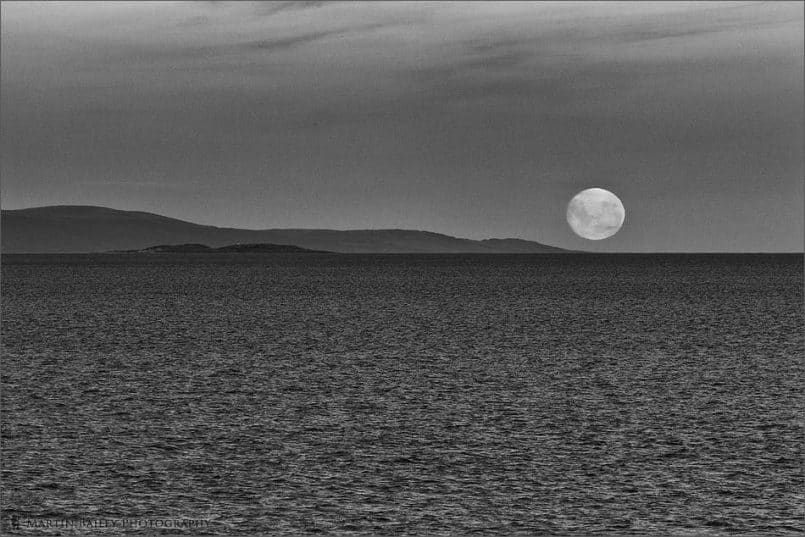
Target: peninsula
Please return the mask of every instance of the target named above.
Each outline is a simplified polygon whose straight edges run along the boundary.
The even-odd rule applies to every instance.
[[[342,253],[489,253],[494,254],[529,253],[569,253],[569,251],[537,242],[513,238],[474,240],[421,230],[391,229],[336,230],[330,229],[239,229],[198,224],[147,212],[120,210],[96,206],[66,206],[62,205],[2,211],[2,250],[3,254],[18,253],[95,253],[126,250],[147,250],[155,245],[174,245],[184,249],[187,245],[242,248],[246,245],[296,246],[301,249]]]
[[[142,249],[126,250],[115,250],[109,253],[155,254],[156,253],[195,253],[206,254],[229,253],[334,253],[322,250],[313,250],[292,245],[263,243],[236,244],[219,247],[212,247],[202,244],[192,244],[158,245]]]

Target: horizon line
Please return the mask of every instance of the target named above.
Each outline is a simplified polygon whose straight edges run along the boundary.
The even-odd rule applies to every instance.
[[[434,234],[457,239],[478,242],[490,240],[516,240],[535,243],[550,247],[564,250],[568,253],[586,255],[694,255],[699,254],[708,255],[805,255],[805,250],[777,251],[734,251],[728,250],[720,251],[716,250],[666,251],[631,251],[601,252],[567,249],[538,241],[516,237],[490,237],[483,239],[472,239],[424,229],[400,228],[353,228],[349,229],[327,228],[301,228],[297,227],[277,228],[238,228],[199,223],[149,211],[125,209],[99,205],[64,204],[23,207],[11,209],[0,206],[0,212],[64,207],[105,209],[122,212],[146,214],[199,226],[246,231],[330,231],[341,232],[364,231],[404,231]],[[508,253],[486,252],[448,253],[338,253],[338,255],[514,255],[551,255],[544,253]],[[104,254],[110,252],[65,252],[61,253],[5,253],[2,255],[89,255]],[[556,253],[556,255],[565,255],[565,253]],[[0,239],[3,232],[0,228]]]

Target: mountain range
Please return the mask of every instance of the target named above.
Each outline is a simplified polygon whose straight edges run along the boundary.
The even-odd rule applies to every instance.
[[[564,253],[568,250],[520,239],[502,239],[470,240],[427,231],[392,229],[361,230],[295,229],[276,229],[254,230],[218,227],[198,224],[145,212],[119,210],[95,206],[47,206],[0,212],[0,243],[3,253],[86,253],[119,250],[142,250],[158,245],[185,244],[191,243],[207,245],[214,248],[228,245],[267,243],[278,245],[292,245],[307,249],[346,253]]]

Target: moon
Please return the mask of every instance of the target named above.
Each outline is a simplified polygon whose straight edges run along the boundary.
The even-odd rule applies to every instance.
[[[567,222],[575,233],[583,238],[591,240],[601,240],[612,236],[619,231],[625,220],[625,209],[620,199],[612,192],[599,188],[588,188],[575,195],[570,201],[567,208]]]

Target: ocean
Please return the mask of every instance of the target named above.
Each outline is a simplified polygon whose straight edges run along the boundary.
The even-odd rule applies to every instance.
[[[792,534],[805,532],[803,457],[803,255],[569,255],[106,254],[100,255],[5,255],[2,259],[2,529],[23,534],[176,534],[505,535],[669,534],[673,535]]]

